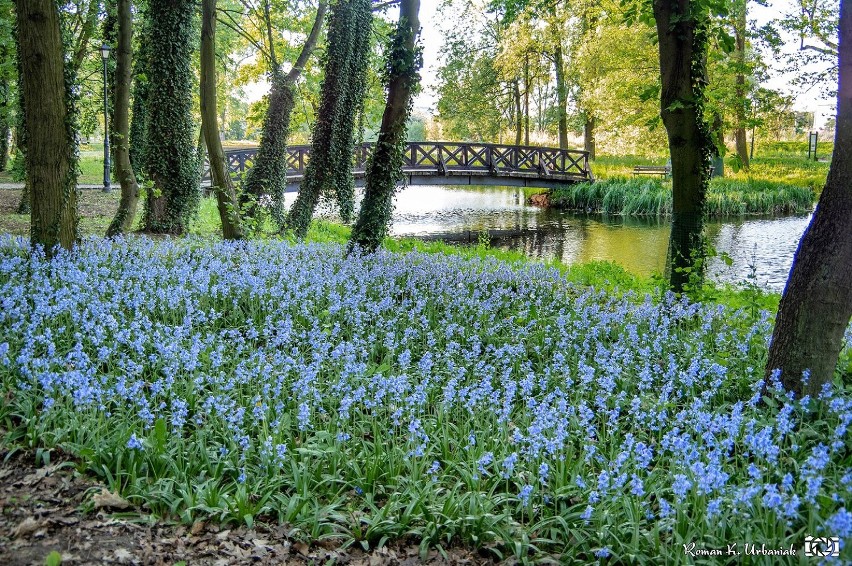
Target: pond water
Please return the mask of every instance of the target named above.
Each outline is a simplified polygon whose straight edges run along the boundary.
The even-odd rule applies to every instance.
[[[391,235],[444,241],[464,245],[476,245],[482,233],[487,232],[492,247],[521,251],[532,258],[558,259],[567,264],[597,260],[612,261],[637,274],[646,276],[663,271],[671,226],[668,218],[645,218],[578,214],[527,206],[522,190],[511,187],[486,187],[473,189],[468,187],[412,186],[401,190],[396,197]],[[752,273],[759,286],[777,291],[783,290],[798,242],[809,221],[810,215],[774,218],[745,217],[710,221],[705,229],[714,248],[731,256],[733,264],[729,267],[716,257],[712,259],[708,267],[710,277],[717,281],[744,283]]]

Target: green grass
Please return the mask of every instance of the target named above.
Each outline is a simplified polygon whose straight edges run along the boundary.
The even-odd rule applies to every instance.
[[[671,182],[645,178],[614,177],[590,184],[583,183],[553,190],[551,194],[551,205],[560,209],[617,215],[658,216],[670,215],[672,210]],[[719,216],[799,214],[811,211],[814,201],[814,194],[810,189],[784,183],[759,180],[722,179],[712,179],[707,197],[706,209],[708,215]]]
[[[819,194],[824,186],[830,164],[825,161],[816,162],[807,159],[807,146],[805,141],[799,142],[776,142],[758,145],[748,173],[742,170],[735,172],[726,158],[724,179],[746,182],[772,182],[808,188]],[[592,164],[592,170],[596,179],[604,180],[619,177],[631,177],[634,165],[651,165],[662,166],[666,164],[667,156],[652,157],[640,156],[617,156],[601,155]],[[834,143],[820,142],[818,149],[820,159],[830,159]]]

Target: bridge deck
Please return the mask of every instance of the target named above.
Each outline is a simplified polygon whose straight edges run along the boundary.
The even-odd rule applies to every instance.
[[[542,187],[547,188],[594,180],[589,164],[589,152],[554,148],[475,143],[437,142],[409,142],[406,147],[403,165],[406,181],[412,185],[492,185]],[[287,150],[287,170],[288,191],[297,191],[310,158],[310,146],[289,146]],[[252,166],[257,150],[253,148],[227,151],[226,158],[231,175],[238,176],[243,174]],[[363,186],[365,172],[374,144],[363,144],[356,147],[353,156],[353,174],[358,185]],[[205,168],[204,179],[209,179],[209,168]]]

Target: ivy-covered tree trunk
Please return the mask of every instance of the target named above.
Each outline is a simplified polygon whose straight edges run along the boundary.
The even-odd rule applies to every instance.
[[[227,166],[219,134],[217,119],[217,96],[215,48],[216,10],[217,0],[202,0],[202,19],[200,73],[200,97],[202,128],[206,144],[213,187],[216,194],[218,210],[222,225],[223,238],[227,240],[242,239],[242,234],[239,216],[238,204],[233,184]]]
[[[411,113],[413,94],[419,83],[419,70],[423,61],[416,46],[416,39],[419,32],[419,10],[420,0],[401,0],[398,26],[390,39],[386,57],[386,70],[387,100],[375,149],[369,161],[366,173],[366,188],[359,215],[351,235],[350,248],[357,245],[370,252],[375,251],[381,244],[388,231],[392,213],[392,201],[397,183],[402,177],[402,167],[404,155],[408,120]]]
[[[567,107],[568,91],[565,78],[565,68],[563,51],[561,43],[557,43],[554,53],[554,58],[558,112],[558,123],[559,145],[561,149],[568,149],[568,122]]]
[[[77,155],[75,117],[72,87],[74,74],[66,66],[58,5],[54,0],[16,0],[18,53],[20,59],[22,95],[28,101],[38,100],[38,104],[26,104],[24,126],[27,132],[28,150],[26,156],[27,181],[30,186],[31,208],[31,241],[34,246],[39,245],[50,255],[57,244],[71,250],[77,239]]]
[[[132,21],[130,0],[116,0],[118,38],[116,50],[116,62],[113,96],[112,144],[115,163],[115,171],[121,186],[121,198],[117,212],[106,233],[107,237],[129,232],[132,228],[136,213],[139,189],[134,171],[130,160],[129,141],[129,113],[131,78],[132,42]]]
[[[254,208],[264,193],[272,196],[272,216],[280,228],[285,225],[285,216],[283,207],[284,195],[286,188],[286,145],[292,113],[296,98],[296,84],[317,43],[328,6],[327,1],[321,0],[318,6],[316,16],[310,33],[295,64],[286,75],[278,68],[273,69],[271,75],[271,87],[267,112],[264,118],[260,143],[253,167],[247,173],[240,196],[241,204],[249,204],[249,216],[255,216]],[[250,203],[250,196],[254,198],[254,204]]]
[[[839,82],[834,151],[826,184],[812,219],[801,240],[795,255],[789,278],[780,303],[766,367],[767,378],[776,370],[781,370],[781,381],[787,389],[814,397],[833,379],[846,328],[852,316],[852,208],[852,0],[843,0],[840,4],[839,37]],[[809,370],[810,376],[806,381],[803,377],[804,370]]]
[[[288,225],[298,237],[305,238],[311,218],[321,196],[337,196],[341,217],[346,222],[350,221],[354,211],[354,182],[351,171],[355,123],[359,109],[363,104],[366,87],[366,72],[369,55],[369,44],[372,19],[370,0],[341,0],[332,7],[329,20],[325,74],[321,89],[321,102],[312,137],[311,155],[299,193],[288,218]]]
[[[694,0],[653,0],[653,10],[657,25],[661,79],[661,117],[667,131],[672,166],[673,198],[672,226],[667,264],[667,271],[672,289],[676,292],[683,292],[692,274],[701,277],[704,260],[703,221],[706,190],[709,182],[710,159],[713,152],[713,143],[703,115],[707,34],[709,13]]]
[[[154,186],[147,193],[145,212],[145,229],[153,233],[184,234],[201,198],[194,142],[195,127],[192,119],[193,79],[191,60],[195,36],[192,29],[195,9],[193,2],[170,0],[149,0],[148,13],[148,38],[150,45],[148,85],[145,155],[146,171]]]

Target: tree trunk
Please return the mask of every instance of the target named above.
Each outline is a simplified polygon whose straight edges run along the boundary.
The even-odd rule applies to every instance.
[[[148,25],[150,45],[149,68],[154,71],[148,75],[148,94],[145,163],[153,186],[146,196],[145,229],[151,233],[184,234],[192,217],[196,212],[200,196],[199,178],[193,137],[195,129],[192,118],[193,76],[191,65],[191,56],[193,49],[193,22],[196,8],[193,3],[170,0],[150,0],[148,8]]]
[[[801,240],[795,255],[789,278],[780,303],[766,367],[767,378],[776,369],[781,371],[781,381],[787,389],[815,397],[824,385],[832,380],[843,343],[843,336],[852,316],[852,197],[852,1],[842,0],[840,4],[839,35],[839,86],[834,151],[826,184],[812,219]],[[802,373],[810,370],[810,378],[805,380]]]
[[[27,181],[30,185],[31,207],[31,241],[34,246],[43,246],[47,254],[51,255],[56,244],[71,250],[77,239],[76,145],[70,125],[73,121],[73,110],[66,88],[66,74],[63,44],[57,5],[53,0],[16,0],[18,45],[21,64],[23,96],[26,100],[39,102],[26,105],[25,124],[27,132],[28,150],[26,156]]]
[[[525,129],[524,143],[526,146],[530,146],[530,107],[529,103],[530,87],[530,81],[529,56],[526,54],[524,62],[524,82],[525,86],[524,93],[524,131]]]
[[[9,78],[3,77],[0,81],[0,171],[6,171],[8,164],[9,141],[11,130],[11,109],[9,92],[10,90]],[[2,55],[4,59],[8,54],[4,48]]]
[[[564,60],[562,47],[561,43],[557,43],[554,54],[556,84],[558,111],[558,123],[559,145],[560,149],[568,149],[568,141],[567,88],[565,78]]]
[[[419,10],[420,0],[401,0],[399,23],[387,49],[388,94],[375,151],[369,162],[366,174],[366,189],[358,218],[351,235],[350,246],[359,245],[366,251],[373,252],[379,247],[387,234],[393,209],[392,202],[397,183],[401,179],[408,120],[411,112],[412,94],[418,85],[421,60],[416,50],[416,39],[419,32]]]
[[[218,210],[222,225],[223,238],[227,240],[242,239],[237,198],[229,172],[228,172],[217,123],[217,96],[215,48],[216,10],[217,0],[202,0],[202,18],[200,72],[200,98],[202,129],[206,143],[213,189],[216,193]]]
[[[117,212],[106,233],[107,237],[111,237],[129,232],[133,228],[138,202],[139,187],[130,161],[129,142],[129,115],[132,50],[132,24],[130,0],[117,0],[117,16],[118,38],[116,50],[116,61],[113,113],[113,129],[112,138],[116,173],[121,186],[121,198]]]
[[[653,0],[653,10],[657,26],[661,79],[661,117],[667,131],[672,166],[673,200],[672,226],[666,271],[674,292],[683,292],[694,275],[700,280],[704,263],[703,224],[705,197],[709,179],[709,168],[713,145],[703,114],[706,50],[708,21],[705,15],[688,15],[692,8],[690,0]]]
[[[746,64],[745,43],[747,28],[747,0],[735,0],[735,14],[736,20],[734,25],[736,50],[735,55],[737,70],[735,80],[735,91],[736,105],[735,118],[736,122],[735,133],[735,142],[737,154],[743,170],[749,171],[749,159],[746,130],[747,110],[746,87]]]
[[[584,150],[589,152],[589,159],[594,161],[595,157],[596,148],[595,139],[595,118],[587,114],[584,124]]]
[[[515,106],[515,115],[516,127],[515,146],[521,146],[523,127],[523,117],[522,104],[519,84],[519,80],[515,79],[513,83],[513,91]]]
[[[306,236],[313,212],[322,195],[337,197],[341,218],[348,222],[354,212],[354,182],[351,171],[355,123],[364,99],[372,14],[370,0],[341,0],[332,7],[328,33],[328,54],[321,91],[320,106],[312,137],[311,156],[298,195],[287,220],[287,227],[293,229],[296,236],[302,239]]]
[[[296,98],[296,83],[316,46],[322,27],[328,5],[327,1],[323,0],[319,3],[312,28],[297,60],[288,74],[284,75],[280,69],[274,68],[271,73],[271,86],[268,109],[264,119],[260,145],[252,167],[248,172],[244,181],[240,198],[241,205],[248,206],[248,216],[255,217],[258,202],[264,194],[270,195],[272,202],[272,216],[280,229],[285,225],[284,198],[287,181],[287,150],[286,146],[292,113]],[[254,203],[250,202],[249,196],[253,197]]]

